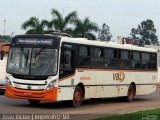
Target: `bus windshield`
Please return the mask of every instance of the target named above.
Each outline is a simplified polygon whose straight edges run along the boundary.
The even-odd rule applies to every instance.
[[[48,76],[55,75],[57,71],[57,64],[58,50],[56,49],[49,49],[44,47],[42,48],[30,48],[18,47],[15,47],[11,48],[8,61],[7,70],[8,73],[20,75],[35,76]]]

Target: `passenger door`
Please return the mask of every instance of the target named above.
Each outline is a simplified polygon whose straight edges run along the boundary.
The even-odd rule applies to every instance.
[[[75,51],[74,47],[76,47],[72,44],[68,43],[63,43],[62,46],[61,53],[60,62],[60,66],[59,77],[60,79],[73,75],[75,72]]]

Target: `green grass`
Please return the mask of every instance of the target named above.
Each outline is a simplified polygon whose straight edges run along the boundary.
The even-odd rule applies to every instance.
[[[160,108],[158,109],[150,110],[142,111],[131,113],[119,115],[109,116],[108,117],[93,119],[96,120],[160,120]]]

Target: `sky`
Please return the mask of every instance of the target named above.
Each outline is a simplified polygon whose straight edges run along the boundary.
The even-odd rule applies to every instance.
[[[103,23],[105,23],[110,26],[110,30],[113,37],[112,39],[117,39],[117,36],[122,36],[126,37],[130,36],[131,27],[132,28],[137,28],[138,24],[140,24],[143,20],[150,19],[154,21],[155,28],[157,29],[157,34],[160,41],[160,0],[0,0],[0,34],[3,35],[4,33],[4,20],[6,20],[5,31],[5,35],[10,35],[14,33],[14,35],[20,34],[24,34],[26,32],[25,31],[21,29],[21,27],[22,23],[30,18],[30,17],[35,16],[41,18],[39,19],[44,19],[51,20],[52,18],[51,14],[51,9],[55,8],[62,12],[65,15],[72,11],[76,10],[80,19],[84,19],[84,18],[89,16],[90,19],[94,22],[95,22],[101,27]]]

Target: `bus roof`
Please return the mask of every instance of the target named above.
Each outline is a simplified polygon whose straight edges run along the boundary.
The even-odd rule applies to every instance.
[[[61,42],[75,43],[80,44],[86,45],[90,45],[102,47],[117,48],[127,50],[141,51],[148,52],[157,52],[157,50],[153,48],[140,47],[138,46],[126,44],[120,44],[112,42],[105,42],[99,41],[89,40],[85,38],[80,38],[66,37],[59,35],[46,34],[40,35],[41,34],[36,34],[34,35],[18,35],[19,37],[28,36],[32,37],[33,36],[33,37],[38,36],[47,36],[59,38],[60,41],[61,39]]]
[[[65,37],[61,37],[62,42],[76,43],[86,45],[90,45],[103,47],[116,48],[127,50],[141,51],[148,52],[157,52],[157,50],[152,48],[148,48],[136,46],[134,45],[124,44],[120,44],[112,42],[106,42],[96,41],[90,40],[83,38],[75,38]]]

